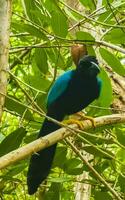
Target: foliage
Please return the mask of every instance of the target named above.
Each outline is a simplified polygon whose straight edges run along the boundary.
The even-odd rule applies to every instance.
[[[82,11],[81,13],[78,8],[69,7],[66,1],[56,0],[15,0],[13,2],[13,10],[11,27],[10,46],[10,67],[8,89],[5,106],[5,110],[2,121],[2,125],[0,135],[0,156],[13,150],[34,140],[42,124],[43,118],[39,113],[46,110],[46,99],[47,93],[53,82],[58,75],[69,69],[75,67],[72,61],[70,53],[70,46],[75,42],[87,44],[89,54],[93,55],[96,53],[100,60],[100,66],[102,69],[100,76],[103,80],[103,89],[99,99],[86,109],[87,113],[94,117],[113,113],[109,108],[116,97],[113,93],[109,71],[115,72],[121,76],[125,76],[125,66],[120,62],[124,57],[120,51],[117,51],[117,46],[124,47],[125,33],[124,18],[125,2],[121,0],[103,0],[101,10],[97,9],[97,1],[87,1],[79,0],[78,2]],[[84,151],[93,155],[92,160],[89,161],[93,166],[118,193],[124,196],[125,186],[125,171],[125,154],[124,152],[125,144],[124,140],[125,136],[125,126],[123,124],[116,127],[105,127],[95,131],[91,134],[76,138],[76,142],[80,151]],[[69,149],[63,141],[58,146],[51,174],[48,179],[47,188],[45,195],[45,199],[63,200],[68,199],[75,200],[75,195],[73,188],[76,183],[76,177],[85,171],[89,172],[90,177],[88,181],[92,186],[91,200],[105,199],[109,200],[113,198],[106,187],[100,183],[94,175],[88,169],[78,157]],[[26,174],[29,159],[16,164],[2,171],[0,175],[1,182],[0,185],[0,197],[6,199],[37,199],[37,196],[29,197],[27,193],[26,182]],[[98,42],[99,39],[112,44],[113,48],[101,45]],[[82,137],[87,139],[84,142],[84,149],[82,145]],[[110,155],[106,157],[105,152]],[[80,181],[84,183],[85,179]]]

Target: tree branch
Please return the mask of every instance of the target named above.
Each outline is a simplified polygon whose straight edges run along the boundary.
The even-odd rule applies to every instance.
[[[74,124],[74,125],[67,126],[67,129],[65,124],[65,128],[62,128],[42,138],[40,138],[20,148],[9,153],[5,155],[0,158],[0,169],[3,169],[18,161],[22,160],[26,158],[34,153],[46,148],[50,146],[71,135],[76,133],[76,131],[73,131],[73,128],[77,128],[77,125]],[[107,125],[116,124],[120,123],[125,122],[125,114],[113,114],[115,115],[111,115],[99,117],[95,118],[96,127],[104,126]],[[83,122],[84,126],[84,130],[86,130],[92,128],[92,124],[91,121],[87,120],[86,120]]]

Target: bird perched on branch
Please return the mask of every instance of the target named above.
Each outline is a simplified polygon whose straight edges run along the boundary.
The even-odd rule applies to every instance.
[[[66,115],[70,115],[80,111],[89,105],[94,100],[99,97],[101,89],[102,82],[97,76],[100,71],[96,57],[87,55],[81,58],[78,63],[76,69],[72,70],[66,72],[57,79],[50,90],[48,94],[47,103],[47,115],[59,121],[62,121]],[[29,166],[27,181],[29,194],[34,194],[39,186],[47,177],[50,171],[52,165],[57,143],[51,146],[32,155]],[[39,133],[38,138],[46,135],[60,128],[60,126],[51,121],[46,118],[43,123],[43,125]]]

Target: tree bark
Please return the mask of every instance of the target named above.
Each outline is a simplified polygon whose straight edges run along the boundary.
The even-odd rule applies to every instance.
[[[6,70],[8,66],[8,61],[9,43],[9,30],[10,26],[11,8],[12,0],[0,0],[0,92],[5,95],[1,95],[0,93],[0,122],[1,120],[2,114],[5,98],[7,83],[7,75]]]
[[[84,171],[83,174],[82,174],[78,176],[77,177],[77,181],[78,181],[75,185],[74,190],[76,195],[75,196],[75,200],[89,200],[91,195],[91,184],[85,183],[84,183],[81,181],[88,180],[89,180],[90,176],[89,178],[89,173]],[[91,155],[85,152],[82,152],[83,155],[86,160],[89,161],[91,156],[89,156]]]

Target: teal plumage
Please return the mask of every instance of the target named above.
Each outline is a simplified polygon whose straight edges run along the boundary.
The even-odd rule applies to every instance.
[[[50,90],[48,94],[47,101],[47,107],[50,107],[48,106],[57,99],[58,99],[58,98],[66,89],[70,80],[73,75],[73,70],[70,70],[66,72],[58,78],[57,79],[54,84]]]

